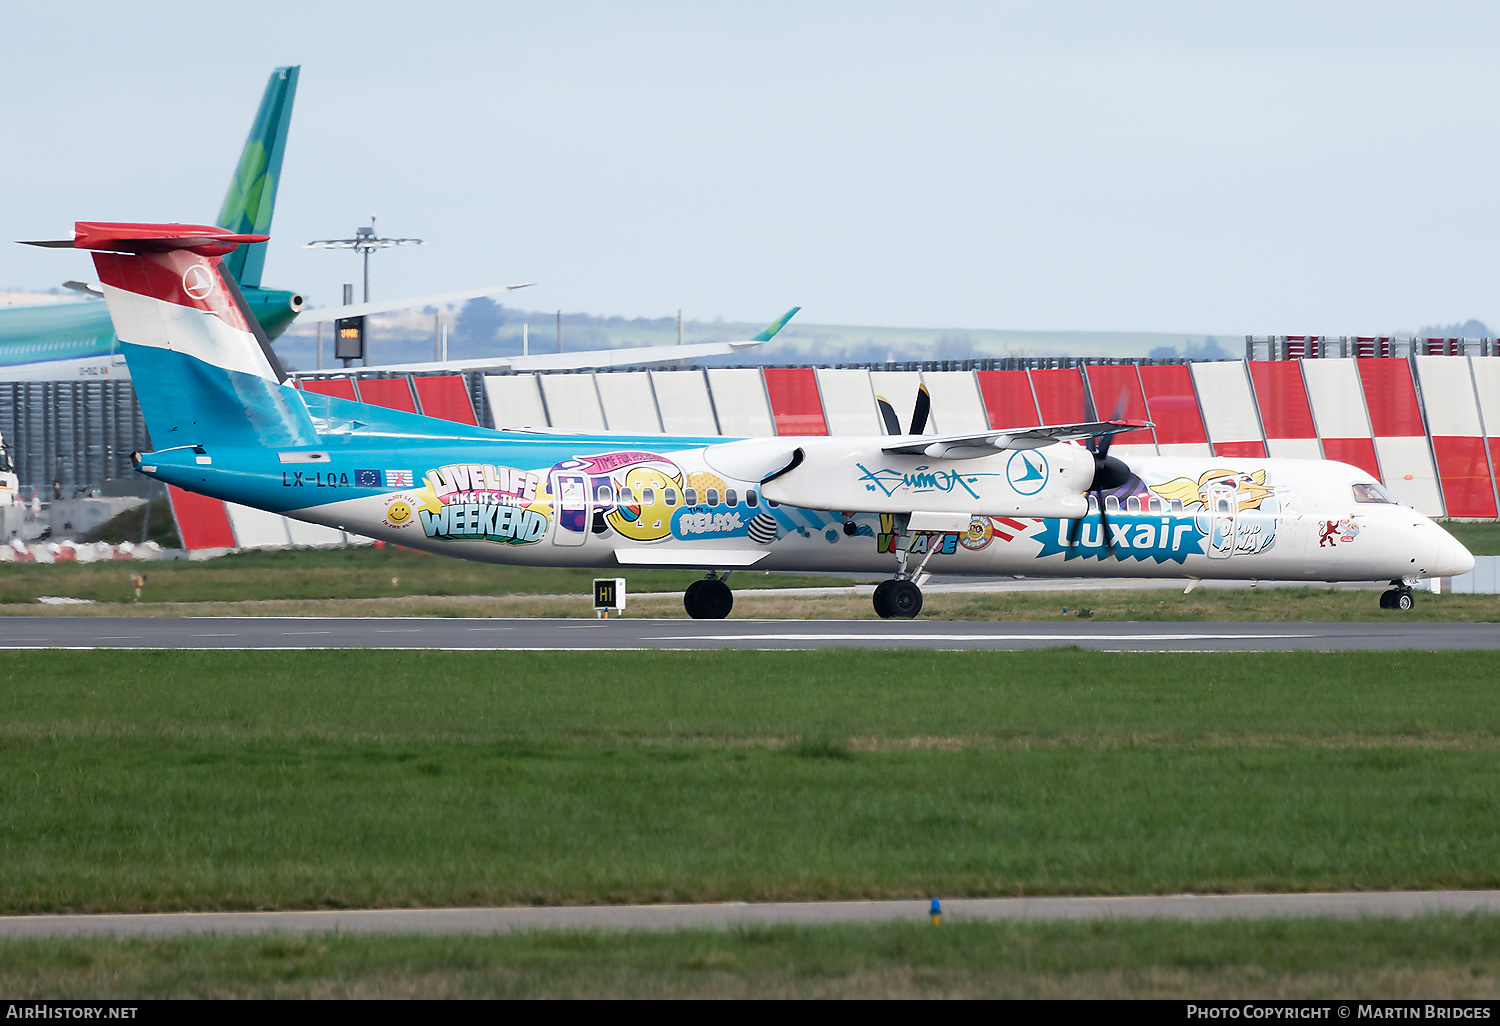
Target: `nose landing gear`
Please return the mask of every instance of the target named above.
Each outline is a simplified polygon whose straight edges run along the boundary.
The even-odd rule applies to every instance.
[[[1381,609],[1390,609],[1409,610],[1414,607],[1414,598],[1410,587],[1401,581],[1392,581],[1393,587],[1380,596],[1379,604]]]
[[[733,594],[724,579],[728,574],[721,576],[711,571],[706,579],[696,581],[689,585],[684,594],[684,608],[690,617],[696,619],[722,619],[728,617],[733,605]]]

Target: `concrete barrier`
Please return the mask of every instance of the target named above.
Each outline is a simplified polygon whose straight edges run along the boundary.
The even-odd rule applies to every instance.
[[[1466,574],[1451,578],[1451,593],[1456,594],[1500,594],[1500,556],[1475,556],[1475,568]]]

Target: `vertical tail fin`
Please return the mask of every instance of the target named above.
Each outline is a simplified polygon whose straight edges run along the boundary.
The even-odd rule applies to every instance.
[[[286,375],[222,259],[239,245],[264,243],[265,235],[234,233],[210,225],[77,223],[72,245],[91,251],[154,446],[159,449],[188,445],[287,446],[314,443],[317,435],[299,392],[285,383]]]
[[[217,224],[233,234],[266,234],[271,224],[300,66],[286,66],[273,71],[221,208]],[[260,286],[266,255],[266,243],[243,244],[223,260],[226,273],[242,286],[256,288]]]

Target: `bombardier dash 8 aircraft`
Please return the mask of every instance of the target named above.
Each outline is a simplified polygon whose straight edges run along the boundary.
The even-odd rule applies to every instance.
[[[685,609],[694,618],[723,618],[733,606],[725,576],[737,569],[893,572],[873,596],[881,617],[918,615],[922,571],[953,574],[1392,581],[1381,607],[1411,608],[1411,585],[1421,578],[1462,574],[1475,565],[1470,552],[1427,517],[1398,503],[1364,471],[1342,463],[1312,460],[1109,456],[1108,438],[1144,423],[1124,420],[953,435],[923,435],[929,404],[923,392],[905,435],[888,404],[881,406],[889,436],[726,438],[542,433],[469,427],[293,388],[223,261],[237,246],[266,239],[210,226],[79,222],[71,239],[42,244],[91,250],[156,451],[131,455],[139,473],[207,495],[437,553],[482,561],[550,566],[695,568],[708,572],[684,593]]]

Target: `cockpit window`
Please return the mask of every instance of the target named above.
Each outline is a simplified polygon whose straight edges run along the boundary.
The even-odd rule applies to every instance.
[[[1380,485],[1372,482],[1352,484],[1353,495],[1355,503],[1396,504],[1396,500]]]

